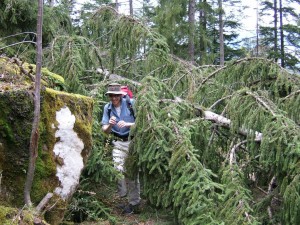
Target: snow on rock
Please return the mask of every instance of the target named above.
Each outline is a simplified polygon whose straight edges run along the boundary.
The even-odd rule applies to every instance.
[[[84,148],[84,145],[82,141],[78,136],[76,132],[73,130],[75,122],[75,116],[73,115],[68,107],[65,107],[56,112],[56,119],[59,123],[58,128],[54,136],[60,140],[56,143],[54,147],[54,152],[56,156],[63,162],[62,165],[57,164],[57,176],[60,182],[60,187],[55,188],[55,193],[59,195],[63,199],[67,199],[70,195],[74,193],[75,189],[79,182],[80,175],[84,165],[83,160],[81,153]]]

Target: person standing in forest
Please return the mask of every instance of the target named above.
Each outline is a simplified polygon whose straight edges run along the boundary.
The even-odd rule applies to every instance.
[[[112,153],[115,167],[118,170],[123,173],[125,172],[124,163],[127,157],[130,143],[129,136],[130,129],[135,123],[135,118],[134,113],[132,107],[135,101],[131,98],[129,102],[123,97],[126,93],[121,90],[121,85],[117,83],[113,83],[109,85],[106,94],[110,98],[110,102],[104,106],[103,114],[102,119],[102,128],[104,132],[108,134],[111,133],[113,137],[113,149]],[[118,181],[118,193],[121,198],[128,195],[128,204],[123,206],[122,205],[123,213],[126,214],[137,213],[139,208],[140,200],[140,185],[138,177],[134,180],[124,178]]]

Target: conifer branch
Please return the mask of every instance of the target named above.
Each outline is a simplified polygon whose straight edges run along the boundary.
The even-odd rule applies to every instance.
[[[212,73],[207,76],[200,84],[199,86],[201,87],[204,84],[210,79],[214,77],[216,74],[225,69],[230,65],[226,66],[228,65],[224,66],[223,66],[216,70]],[[264,58],[254,57],[252,58],[245,58],[238,60],[234,61],[230,66],[238,64],[246,61],[259,60],[266,60],[270,62],[271,62],[271,61]]]
[[[230,98],[234,95],[229,95],[224,97],[219,99],[208,108],[210,111],[212,109],[217,105],[226,99]]]
[[[130,83],[134,85],[135,86],[140,86],[141,84],[141,83],[134,81],[130,79],[125,78],[122,76],[115,74],[110,74],[108,78],[110,81],[125,81]]]
[[[118,11],[113,7],[106,5],[101,7],[93,13],[92,18],[97,16],[97,15],[103,11],[108,10],[112,12],[116,15],[119,15]]]
[[[246,93],[251,96],[255,98],[258,102],[270,112],[271,112],[271,113],[275,118],[276,114],[271,108],[262,98],[262,97],[259,96],[253,93],[254,92],[247,91]]]
[[[236,164],[236,152],[239,147],[244,144],[247,143],[247,140],[243,140],[243,141],[233,146],[230,151],[229,162],[229,164],[232,166],[235,162]]]
[[[203,108],[195,106],[193,107],[199,111],[201,111],[200,112],[204,119],[215,123],[221,126],[228,128],[230,128],[231,120],[223,116],[210,111],[204,110]],[[250,132],[251,133],[254,133],[255,135],[254,141],[259,142],[262,140],[262,133],[261,133],[257,131],[253,131],[242,128],[240,128],[238,132],[242,135],[244,136],[248,136]],[[182,103],[183,101],[181,98],[177,97],[174,99],[160,99],[159,102],[165,102]]]
[[[282,99],[284,101],[289,98],[300,93],[300,90],[296,90],[298,91],[293,92]]]
[[[185,66],[185,68],[189,70],[189,71],[194,70],[200,67],[198,67],[198,66],[194,64],[189,61],[184,60],[172,54],[169,55],[174,59],[178,61],[183,65]]]

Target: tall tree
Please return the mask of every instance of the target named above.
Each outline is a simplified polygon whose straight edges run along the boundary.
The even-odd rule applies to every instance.
[[[278,9],[277,4],[277,0],[274,0],[274,54],[275,52],[274,57],[276,63],[278,59],[278,53],[277,55],[278,49],[278,31],[277,33],[278,27],[278,14],[277,16]],[[280,20],[280,24],[282,21],[283,20]],[[282,29],[281,27],[280,29]]]
[[[284,30],[283,25],[283,15],[282,0],[279,0],[279,4],[280,20],[280,53],[281,65],[284,69],[285,65],[285,59],[284,54],[285,56],[284,49],[284,35],[283,28]],[[275,1],[276,3],[276,0]],[[277,39],[277,36],[276,37]]]
[[[200,60],[200,65],[206,64],[207,60],[208,35],[207,34],[207,18],[209,5],[208,5],[206,0],[200,0],[199,7],[199,27],[200,33],[199,38]]]
[[[299,0],[287,0],[283,2],[282,0],[275,0],[271,2],[269,0],[261,2],[262,8],[260,14],[262,21],[267,19],[270,12],[273,12],[274,17],[270,25],[266,24],[260,26],[260,31],[261,41],[260,45],[264,47],[267,57],[275,59],[280,58],[280,62],[282,66],[291,69],[299,70],[299,47],[294,40],[300,35],[299,29],[296,24],[297,24],[298,15],[295,9],[300,4]],[[279,20],[279,27],[277,26],[278,22]],[[279,36],[281,38],[276,38]]]
[[[196,4],[195,0],[189,0],[188,16],[189,18],[189,41],[188,45],[189,59],[192,63],[194,63],[195,51],[195,43],[194,45],[195,37],[195,10]]]
[[[218,12],[219,14],[219,36],[220,52],[220,65],[223,66],[224,64],[224,43],[223,26],[224,28],[223,19],[223,11],[222,0],[218,0],[218,4],[219,8]]]
[[[129,0],[129,12],[132,17],[133,15],[133,0]]]
[[[118,0],[115,0],[115,8],[118,13],[119,10],[119,4]]]
[[[188,27],[187,23],[188,17],[188,0],[176,0],[172,1],[166,0],[159,0],[156,9],[156,17],[153,19],[158,29],[159,33],[166,37],[169,46],[172,53],[186,59],[188,58]]]

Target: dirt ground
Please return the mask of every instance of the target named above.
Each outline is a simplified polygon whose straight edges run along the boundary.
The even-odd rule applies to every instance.
[[[95,189],[102,190],[102,191],[97,193],[97,195],[100,195],[99,198],[110,211],[109,215],[115,219],[113,221],[109,220],[105,220],[100,218],[98,221],[86,221],[79,223],[73,223],[71,222],[63,223],[63,225],[174,225],[174,220],[171,210],[159,209],[153,206],[142,197],[141,203],[139,209],[139,214],[134,214],[126,215],[122,214],[122,210],[119,206],[127,203],[127,198],[121,198],[117,195],[115,187],[108,187],[104,188],[103,186]]]

